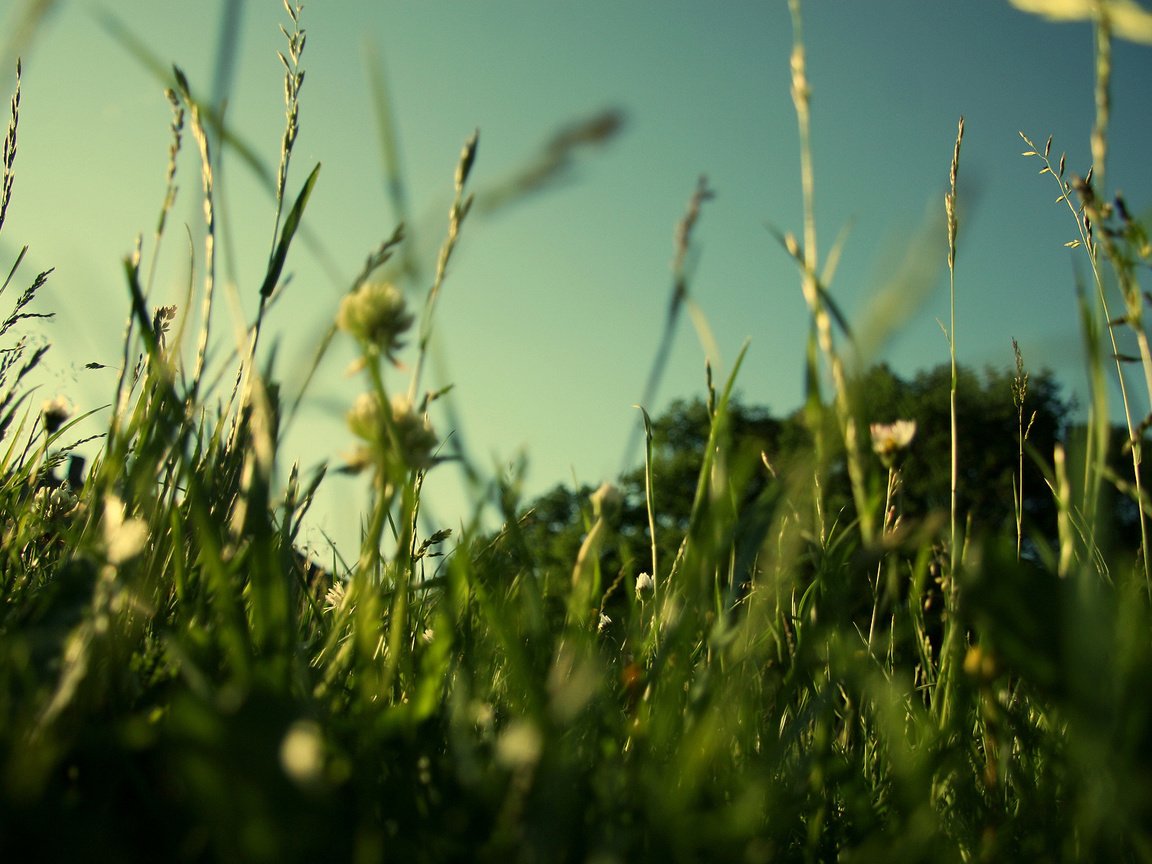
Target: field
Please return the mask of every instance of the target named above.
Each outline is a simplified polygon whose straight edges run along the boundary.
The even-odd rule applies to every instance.
[[[1050,410],[1049,380],[1018,351],[998,408],[973,402],[957,342],[965,120],[939,163],[951,180],[940,218],[954,315],[942,324],[951,353],[936,406],[948,431],[929,439],[926,415],[873,417],[880,378],[851,364],[852,331],[826,279],[838,253],[818,258],[805,50],[796,0],[791,87],[801,148],[802,232],[777,234],[810,314],[806,405],[779,428],[736,403],[741,360],[723,380],[708,375],[693,425],[644,413],[643,463],[614,484],[539,501],[521,501],[514,480],[465,462],[486,495],[463,531],[427,524],[420,509],[425,478],[464,458],[442,434],[445,393],[426,389],[431,337],[472,211],[472,176],[484,144],[465,130],[444,237],[430,278],[407,285],[405,225],[382,239],[346,292],[311,370],[338,340],[355,347],[362,395],[347,407],[348,460],[311,474],[286,465],[282,437],[311,381],[283,381],[263,327],[280,294],[321,173],[293,162],[304,83],[304,12],[286,2],[282,54],[286,122],[275,168],[275,240],[249,328],[234,346],[209,327],[218,298],[216,241],[229,216],[214,193],[219,120],[179,68],[170,73],[171,166],[155,239],[122,265],[128,322],[106,427],[95,441],[77,441],[77,424],[98,409],[41,401],[30,386],[48,349],[28,340],[48,275],[7,261],[0,347],[0,860],[97,861],[961,861],[1152,860],[1152,585],[1143,454],[1152,401],[1152,353],[1142,316],[1150,298],[1140,284],[1152,257],[1146,226],[1107,171],[1112,39],[1134,37],[1119,3],[1093,5],[1097,41],[1092,170],[1075,176],[1053,140],[1021,138],[1021,149],[1062,210],[1085,277],[1078,314],[1094,392],[1074,422]],[[182,184],[203,198],[203,264],[184,309],[153,302],[153,260],[168,234],[180,153],[195,151],[201,173]],[[304,554],[300,536],[326,472],[357,475],[368,495],[357,548]],[[1007,417],[1009,466],[1003,519],[976,509],[971,487],[994,480],[962,434],[984,410]],[[711,197],[702,180],[680,221],[668,330],[688,308],[694,230]],[[22,96],[17,82],[3,152],[0,231],[13,193]],[[1120,388],[1123,424],[1112,425],[1108,388]]]

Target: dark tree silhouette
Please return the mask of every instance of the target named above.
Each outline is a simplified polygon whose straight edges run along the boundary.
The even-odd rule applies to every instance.
[[[1056,444],[1065,441],[1073,452],[1078,428],[1071,423],[1072,406],[1049,371],[1031,373],[1022,407],[1014,399],[1014,373],[990,369],[980,373],[961,368],[958,375],[957,416],[959,451],[958,503],[960,518],[974,537],[1015,535],[1014,484],[1019,483],[1021,414],[1026,435],[1023,465],[1023,522],[1027,548],[1056,541],[1056,506],[1046,478]],[[946,364],[906,379],[880,364],[852,382],[865,451],[869,446],[868,425],[903,419],[916,420],[918,430],[902,462],[901,510],[909,521],[948,514],[950,503],[950,369]],[[812,438],[802,409],[782,418],[734,397],[728,405],[727,464],[740,500],[733,502],[741,520],[734,542],[762,543],[764,527],[783,492],[780,478],[811,448]],[[678,400],[653,421],[652,477],[658,553],[664,563],[672,560],[686,532],[710,425],[709,408],[703,399]],[[513,570],[567,578],[591,523],[590,486],[575,488],[559,485],[518,510],[516,520],[487,542]],[[603,584],[649,569],[650,545],[643,465],[617,478],[622,501],[600,559]],[[843,526],[856,517],[841,450],[834,438],[829,443],[831,465],[822,490],[829,512]],[[1134,547],[1138,541],[1138,509],[1124,494],[1110,489],[1105,499],[1111,542]],[[1127,436],[1115,431],[1110,458],[1118,477],[1130,477],[1131,463],[1121,450]],[[867,451],[875,487],[882,494],[886,472],[875,455]],[[756,548],[735,551],[754,561]],[[759,531],[742,526],[744,520],[759,521]]]

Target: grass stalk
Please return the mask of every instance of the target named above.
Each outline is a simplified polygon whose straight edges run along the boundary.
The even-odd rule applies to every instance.
[[[652,451],[653,439],[651,418],[645,408],[638,406],[642,412],[644,425],[645,443],[644,453],[645,499],[650,545],[651,587],[653,608],[659,609],[659,595],[661,578],[659,569],[655,509],[655,495],[653,481]],[[655,641],[654,645],[658,650],[659,629],[655,616],[653,631]]]
[[[416,401],[431,338],[435,308],[446,276],[449,262],[457,246],[460,229],[472,206],[474,198],[472,194],[465,195],[465,188],[476,158],[479,134],[478,129],[467,140],[462,149],[455,176],[454,197],[449,213],[448,232],[441,246],[432,285],[428,291],[420,321],[417,354],[408,396],[411,403]]]
[[[869,498],[854,409],[851,404],[847,378],[842,359],[835,346],[830,309],[843,322],[818,278],[819,266],[815,212],[815,184],[811,140],[810,89],[807,76],[800,0],[789,0],[793,29],[793,46],[791,58],[792,85],[791,90],[799,131],[801,165],[800,169],[804,216],[803,249],[797,249],[793,237],[786,244],[789,252],[802,263],[803,274],[802,285],[803,294],[813,320],[820,349],[831,372],[837,417],[845,448],[847,466],[856,505],[861,535],[865,542],[871,542],[875,535],[875,515],[873,505]]]
[[[959,616],[959,577],[963,562],[963,547],[958,522],[958,488],[960,447],[959,443],[957,397],[959,382],[956,337],[956,311],[955,266],[958,227],[956,186],[961,146],[964,132],[964,118],[960,116],[949,173],[949,190],[945,196],[945,212],[947,223],[947,259],[949,275],[949,324],[948,337],[950,372],[949,413],[950,422],[949,569],[945,602],[944,636],[936,685],[932,692],[932,705],[941,729],[948,728],[954,719],[953,712],[956,696],[956,676],[963,626]]]
[[[898,514],[894,508],[894,503],[900,484],[900,472],[894,465],[889,467],[884,504],[882,529],[885,535],[895,530]],[[880,580],[884,562],[882,558],[877,564],[873,584],[873,601],[867,639],[867,645],[870,653],[873,649],[875,630],[880,602]]]
[[[1030,149],[1023,155],[1042,159],[1041,174],[1050,174],[1061,189],[1056,203],[1065,203],[1077,222],[1078,238],[1064,244],[1070,248],[1084,248],[1090,264],[1099,308],[1108,332],[1125,421],[1133,473],[1132,486],[1137,503],[1141,546],[1140,560],[1147,596],[1152,601],[1152,564],[1148,557],[1149,537],[1141,468],[1143,452],[1143,424],[1137,421],[1125,371],[1125,362],[1129,359],[1119,345],[1116,329],[1124,325],[1132,332],[1137,344],[1145,381],[1148,403],[1152,406],[1152,347],[1143,326],[1143,295],[1134,279],[1130,260],[1119,251],[1108,222],[1117,207],[1103,202],[1095,190],[1104,188],[1108,150],[1108,130],[1111,112],[1111,29],[1107,10],[1102,5],[1094,10],[1095,64],[1095,118],[1091,136],[1092,166],[1084,177],[1065,181],[1065,158],[1062,154],[1055,167],[1050,158],[1052,139],[1050,135],[1041,151],[1022,131],[1021,136]],[[1106,473],[1107,440],[1103,434],[1108,419],[1102,417],[1089,420],[1089,457],[1096,457],[1084,465],[1086,497],[1083,508],[1089,523],[1089,535],[1095,545],[1098,514],[1098,488]],[[1114,317],[1108,300],[1100,251],[1110,262],[1117,278],[1126,310],[1124,316]],[[1103,394],[1094,394],[1093,407],[1103,409]]]
[[[964,120],[962,116],[959,120],[950,171],[950,187],[945,199],[948,238],[949,306],[949,324],[948,341],[951,372],[950,401],[950,553],[952,573],[956,573],[959,567],[958,501],[959,443],[957,408],[958,372],[956,337],[956,312],[955,267],[958,221],[956,212],[957,194],[956,184],[958,172],[960,152],[964,131]]]
[[[204,125],[199,104],[192,97],[188,82],[183,72],[177,68],[174,72],[178,86],[178,91],[189,111],[193,137],[196,142],[200,159],[203,190],[203,208],[205,224],[204,250],[205,264],[200,330],[188,399],[189,408],[195,402],[200,390],[200,384],[204,371],[210,340],[212,315],[214,310],[216,263],[215,249],[216,227],[216,216],[213,189],[213,171],[208,134]]]
[[[673,274],[672,285],[659,344],[653,357],[640,402],[640,406],[651,406],[656,398],[662,378],[670,356],[679,319],[686,304],[690,302],[689,287],[690,280],[689,261],[693,235],[700,218],[703,203],[715,197],[705,176],[700,176],[683,217],[676,226],[672,270]],[[631,468],[636,446],[637,426],[633,430],[625,447],[620,469],[620,474]]]
[[[1023,518],[1024,512],[1024,454],[1026,442],[1038,412],[1033,411],[1026,425],[1025,408],[1028,386],[1028,374],[1025,370],[1022,353],[1016,340],[1012,339],[1012,344],[1015,361],[1016,373],[1012,383],[1013,402],[1017,410],[1017,469],[1013,484],[1016,539],[1016,553],[1017,561],[1021,560],[1024,535]]]
[[[273,231],[266,274],[260,290],[256,318],[249,331],[247,348],[244,359],[239,365],[234,389],[239,395],[237,418],[231,437],[233,444],[241,426],[241,419],[251,400],[252,376],[261,332],[269,302],[277,286],[288,248],[299,223],[300,215],[315,182],[319,166],[314,169],[283,226],[286,187],[292,153],[299,130],[300,94],[305,75],[300,65],[306,42],[306,32],[300,27],[301,5],[283,0],[283,6],[292,23],[291,34],[282,24],[279,28],[287,41],[288,53],[276,52],[284,71],[285,126],[282,137],[279,163],[275,179]]]

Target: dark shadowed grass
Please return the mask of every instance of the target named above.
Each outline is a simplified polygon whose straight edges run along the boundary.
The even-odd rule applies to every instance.
[[[63,477],[73,423],[60,403],[33,408],[24,376],[43,354],[20,340],[41,275],[8,316],[0,384],[0,857],[126,861],[503,860],[531,861],[1146,860],[1152,855],[1152,650],[1143,536],[1134,550],[1109,533],[1101,502],[1107,489],[1146,505],[1139,474],[1145,424],[1128,422],[1132,477],[1108,470],[1106,406],[1095,401],[1084,433],[1047,453],[1030,451],[1028,377],[1019,352],[1010,401],[1018,422],[1017,518],[999,528],[972,529],[956,494],[971,453],[959,437],[958,312],[948,323],[951,435],[932,457],[950,464],[949,513],[906,514],[900,507],[917,417],[865,426],[866,372],[849,364],[851,331],[830,294],[836,255],[819,258],[800,6],[794,2],[793,92],[802,146],[803,240],[781,231],[811,313],[805,443],[786,459],[741,447],[729,411],[744,352],[722,380],[707,379],[706,433],[682,526],[654,483],[659,426],[643,406],[645,501],[628,502],[608,483],[588,498],[579,547],[558,567],[533,540],[513,480],[490,480],[504,523],[497,532],[454,534],[421,518],[424,479],[460,453],[446,445],[442,392],[423,389],[437,305],[450,299],[452,253],[472,211],[472,174],[482,151],[474,134],[463,145],[441,248],[431,265],[412,264],[400,225],[371,252],[333,317],[329,338],[354,341],[363,393],[347,413],[354,456],[339,469],[362,476],[367,500],[359,549],[335,551],[324,568],[297,551],[297,537],[324,474],[283,465],[282,433],[297,410],[259,333],[306,223],[318,166],[297,178],[290,162],[303,92],[302,9],[286,4],[286,124],[270,210],[272,244],[254,318],[233,347],[212,330],[215,241],[227,214],[214,199],[215,146],[235,145],[178,69],[167,82],[173,115],[171,165],[150,261],[139,251],[123,263],[130,313],[121,369],[99,455],[87,472]],[[1132,328],[1143,353],[1139,276],[1149,256],[1145,230],[1122,202],[1050,164],[1047,145],[1041,158],[1058,180],[1092,264],[1100,308],[1084,311],[1096,380],[1104,379],[1103,329]],[[182,308],[154,305],[149,292],[185,131],[196,144],[205,217],[201,279]],[[1024,459],[1043,465],[1058,515],[1054,542],[1023,517]],[[702,181],[678,232],[669,331],[688,295],[691,226],[708,191]],[[956,277],[956,189],[963,125],[957,133],[939,255]],[[622,529],[622,509],[640,503],[649,532],[636,544]],[[10,195],[19,99],[15,97],[4,159],[4,205]],[[431,273],[419,311],[391,280]],[[516,195],[559,169],[544,161]],[[1117,318],[1106,307],[1117,287],[1127,313]],[[677,526],[674,544],[656,542],[668,524]]]

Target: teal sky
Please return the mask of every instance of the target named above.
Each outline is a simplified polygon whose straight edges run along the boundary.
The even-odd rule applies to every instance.
[[[315,163],[324,165],[305,220],[339,270],[335,278],[299,245],[288,261],[294,279],[270,323],[279,336],[280,373],[291,389],[362,260],[397,224],[384,184],[369,69],[375,55],[387,72],[417,251],[428,274],[444,229],[457,154],[473,128],[481,131],[473,185],[480,194],[525,165],[559,128],[613,107],[626,117],[617,139],[582,155],[561,183],[488,216],[470,218],[441,299],[436,329],[442,363],[424,383],[454,385],[464,441],[477,460],[497,470],[527,453],[529,494],[575,479],[595,485],[618,470],[664,321],[675,227],[701,173],[715,192],[698,225],[692,293],[716,337],[718,375],[726,374],[745,339],[751,343],[737,386],[744,399],[786,414],[800,403],[806,318],[797,271],[766,226],[801,233],[799,151],[789,89],[790,20],[785,0],[583,2],[311,2],[302,13],[307,39],[300,133],[289,183],[293,196]],[[1092,34],[1087,24],[1052,25],[993,0],[811,0],[805,6],[821,253],[849,226],[832,293],[860,328],[911,250],[928,275],[916,285],[901,284],[883,317],[907,316],[875,355],[905,375],[946,361],[948,300],[941,216],[958,116],[967,119],[962,156],[957,340],[962,363],[1008,367],[1016,337],[1031,368],[1053,368],[1071,395],[1084,395],[1075,302],[1076,254],[1062,248],[1076,228],[1036,161],[1022,158],[1019,130],[1068,154],[1069,173],[1086,171],[1092,115]],[[127,305],[120,262],[143,232],[147,253],[163,193],[170,119],[162,85],[100,22],[112,14],[163,60],[180,65],[198,93],[213,93],[223,2],[58,0],[27,43],[0,49],[25,55],[16,193],[0,243],[0,262],[31,245],[23,276],[55,266],[38,311],[56,311],[45,397],[62,390],[82,409],[106,403],[114,373],[82,369],[91,360],[116,366]],[[274,166],[283,126],[280,2],[243,3],[226,114],[229,125]],[[1152,48],[1118,42],[1109,186],[1121,188],[1138,214],[1152,202],[1150,175]],[[222,182],[239,302],[252,314],[272,235],[272,204],[237,160],[225,158]],[[353,352],[342,342],[322,370],[282,453],[305,467],[339,457],[351,444],[342,417],[360,385],[343,374]],[[187,224],[195,234],[200,220],[198,169],[189,139],[180,164],[180,196],[160,262],[154,302],[180,302],[188,275]],[[704,392],[704,350],[685,317],[653,413],[675,398]],[[349,543],[366,493],[362,479],[329,477],[314,527]],[[438,521],[452,526],[464,512],[454,468],[431,474],[425,490]],[[3,34],[32,2],[6,5]],[[223,296],[218,333],[232,326]]]

